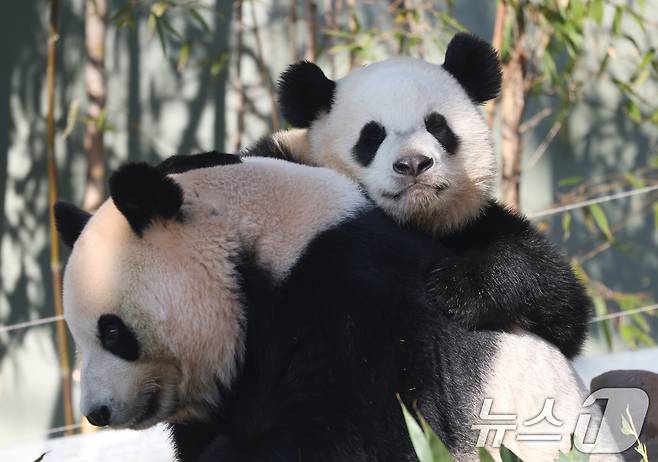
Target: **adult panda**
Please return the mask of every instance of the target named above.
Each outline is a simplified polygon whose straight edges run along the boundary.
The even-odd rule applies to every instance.
[[[110,197],[92,217],[71,204],[58,203],[55,212],[59,233],[72,249],[63,282],[65,316],[81,357],[81,411],[95,425],[139,429],[167,421],[181,461],[416,461],[396,397],[419,410],[459,460],[472,460],[477,434],[471,425],[492,423],[479,415],[484,397],[493,399],[492,413],[516,413],[516,430],[505,433],[504,444],[529,461],[553,460],[559,449],[567,451],[585,393],[570,365],[557,349],[534,335],[468,330],[443,316],[424,294],[424,274],[443,253],[441,244],[413,230],[404,230],[361,194],[357,185],[337,172],[268,159],[248,159],[212,153],[191,157],[174,157],[158,167],[130,163],[111,175]],[[547,398],[554,398],[553,416],[563,424],[555,428],[544,421],[526,429],[525,422],[539,414]],[[560,441],[523,442],[515,435],[542,431],[560,435]]]
[[[310,165],[329,167],[356,179],[379,206],[402,224],[414,227],[438,239],[454,253],[428,279],[429,287],[445,304],[448,313],[467,327],[502,329],[519,326],[557,345],[566,356],[572,357],[580,351],[591,315],[591,303],[565,258],[522,216],[509,210],[492,199],[496,162],[488,127],[477,106],[498,95],[501,82],[500,64],[496,52],[490,45],[473,35],[457,34],[448,45],[443,66],[408,57],[395,58],[356,69],[338,81],[329,80],[315,63],[303,62],[290,66],[280,77],[279,100],[284,116],[293,126],[309,128],[279,132],[265,137],[245,151],[243,155],[278,157]]]

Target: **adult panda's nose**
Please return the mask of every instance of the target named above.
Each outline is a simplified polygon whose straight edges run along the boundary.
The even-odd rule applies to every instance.
[[[412,155],[407,155],[396,160],[393,164],[393,170],[399,174],[409,176],[418,176],[431,168],[434,164],[434,160],[430,157],[420,154],[410,154]]]
[[[92,425],[101,427],[109,425],[111,420],[111,413],[109,407],[102,405],[97,407],[87,414],[87,419]]]

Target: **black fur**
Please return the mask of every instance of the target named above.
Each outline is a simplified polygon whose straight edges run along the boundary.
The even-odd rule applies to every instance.
[[[267,157],[293,161],[294,159],[291,152],[284,144],[275,142],[272,136],[267,135],[260,138],[254,145],[247,148],[241,152],[241,156],[246,156]]]
[[[81,209],[70,203],[62,201],[58,201],[54,206],[54,212],[56,227],[60,237],[65,244],[71,249],[78,238],[83,229],[91,217],[91,214]]]
[[[99,317],[97,329],[98,329],[97,335],[100,342],[104,349],[113,354],[127,361],[135,361],[139,358],[140,352],[140,345],[134,333],[123,321],[120,317],[112,314],[104,314]]]
[[[109,178],[110,194],[115,205],[126,218],[135,233],[141,237],[145,228],[157,217],[166,218],[172,218],[176,216],[183,202],[183,194],[181,188],[160,169],[144,163],[132,163],[121,167]]]
[[[323,112],[328,112],[332,106],[336,84],[333,80],[327,78],[318,66],[308,61],[303,61],[292,65],[281,75],[278,86],[279,102],[284,117],[291,125],[302,128],[307,128]]]
[[[500,63],[497,52],[485,41],[474,35],[466,33],[458,33],[450,42],[447,49],[443,66],[447,71],[451,73],[467,92],[469,96],[475,103],[480,104],[496,97],[500,91],[502,76]]]
[[[239,156],[232,154],[219,153],[215,151],[210,152],[191,155],[173,155],[161,162],[157,167],[163,174],[177,174],[185,172],[189,170],[226,165],[238,164],[242,162]]]
[[[575,356],[582,348],[591,314],[591,302],[567,261],[553,245],[525,219],[492,200],[481,216],[458,232],[441,240],[454,254],[440,262],[428,280],[429,289],[437,298],[437,303],[446,305],[451,316],[466,326],[487,329],[506,329],[515,324],[538,335],[557,346],[569,358]]]
[[[376,208],[362,215],[320,235],[308,247],[284,282],[275,285],[253,259],[245,258],[240,266],[247,321],[245,361],[230,391],[223,390],[222,403],[211,422],[172,426],[173,438],[181,461],[218,461],[312,461],[317,462],[416,461],[396,397],[397,393],[409,408],[414,403],[446,444],[455,452],[472,451],[475,443],[469,426],[486,369],[477,365],[488,364],[497,348],[497,333],[467,330],[454,323],[429,304],[423,284],[426,272],[447,252],[437,242],[410,230],[403,230]]]
[[[447,153],[452,154],[456,153],[459,145],[459,141],[458,138],[449,126],[444,116],[436,112],[433,112],[425,118],[425,126],[427,131],[434,136],[436,140],[440,143]]]
[[[379,147],[386,137],[386,128],[373,120],[364,125],[360,132],[360,135],[356,143],[352,149],[352,154],[362,166],[367,166],[371,163],[375,156]]]

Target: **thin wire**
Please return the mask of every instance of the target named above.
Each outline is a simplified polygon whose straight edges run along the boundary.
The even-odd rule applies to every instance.
[[[534,213],[527,214],[528,218],[533,219],[543,217],[560,213],[588,206],[601,203],[651,192],[658,190],[658,185],[654,185],[604,196],[577,203],[567,205]]]
[[[589,322],[593,323],[623,317],[635,314],[653,311],[658,309],[658,304],[657,304],[647,306],[631,310],[612,313],[595,317]]]
[[[56,315],[58,316],[53,316],[34,320],[30,321],[22,322],[6,326],[0,326],[0,334],[12,331],[35,326],[43,325],[56,322],[64,319],[64,315]]]

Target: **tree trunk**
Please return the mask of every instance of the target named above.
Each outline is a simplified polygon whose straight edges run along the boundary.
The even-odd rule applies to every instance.
[[[510,52],[508,61],[503,65],[503,74],[500,104],[502,127],[502,180],[501,185],[502,199],[505,204],[517,210],[520,208],[520,190],[522,147],[521,125],[525,108],[525,79],[523,41],[523,33],[522,30]]]
[[[86,6],[85,31],[85,43],[87,58],[85,70],[85,78],[88,104],[87,113],[90,119],[87,121],[84,139],[84,149],[87,155],[87,178],[83,206],[87,211],[93,211],[97,209],[105,198],[105,178],[106,174],[105,157],[103,141],[103,123],[106,98],[106,81],[104,61],[105,51],[105,41],[107,18],[107,0],[88,0]]]

